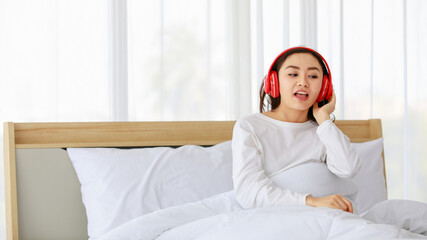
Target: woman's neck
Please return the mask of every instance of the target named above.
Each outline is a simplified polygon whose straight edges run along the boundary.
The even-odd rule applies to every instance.
[[[265,115],[274,119],[286,122],[298,123],[302,123],[308,121],[308,110],[304,111],[295,110],[291,109],[283,110],[285,109],[280,109],[280,105],[278,108],[268,112],[263,113],[265,114]]]

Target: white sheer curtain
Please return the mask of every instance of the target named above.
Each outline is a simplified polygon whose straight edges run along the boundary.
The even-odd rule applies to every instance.
[[[240,73],[238,68],[248,65],[236,58],[242,56],[249,55],[249,45],[245,46],[245,41],[237,42],[245,32],[235,27],[239,22],[241,18],[249,18],[249,6],[245,1],[207,0],[170,0],[150,1],[128,0],[129,98],[129,120],[218,120],[235,119],[244,106],[240,106],[233,100],[248,91],[239,91],[236,86],[240,79],[244,79],[244,74]],[[245,29],[245,24],[240,24],[241,28]]]

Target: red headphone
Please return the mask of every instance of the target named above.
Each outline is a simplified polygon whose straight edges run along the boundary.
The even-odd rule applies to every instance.
[[[267,75],[264,80],[264,89],[266,94],[270,94],[273,98],[277,98],[279,95],[279,86],[278,75],[276,71],[271,71],[278,58],[289,51],[297,49],[305,49],[315,53],[322,59],[324,66],[326,66],[327,72],[324,76],[322,82],[322,86],[320,92],[316,101],[319,102],[330,99],[332,95],[333,89],[331,78],[331,72],[328,65],[326,61],[319,53],[312,49],[304,47],[293,47],[295,48],[290,48],[284,51],[278,56],[276,58],[273,62],[269,70]]]

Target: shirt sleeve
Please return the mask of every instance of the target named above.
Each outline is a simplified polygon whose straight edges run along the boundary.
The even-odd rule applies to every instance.
[[[234,127],[232,143],[233,163],[233,181],[236,197],[237,200],[244,209],[256,208],[269,206],[282,205],[297,204],[306,205],[306,198],[308,194],[295,192],[277,187],[267,176],[262,164],[263,154],[262,146],[250,125],[246,122],[242,123],[238,121]]]
[[[317,133],[320,139],[326,148],[327,160],[327,165],[330,170],[338,176],[345,178],[349,178],[353,177],[357,173],[361,166],[361,162],[359,157],[351,145],[349,139],[331,120],[327,120],[322,123],[317,129]]]

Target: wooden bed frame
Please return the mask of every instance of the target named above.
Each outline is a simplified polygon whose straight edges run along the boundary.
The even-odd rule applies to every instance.
[[[18,123],[8,122],[4,123],[4,153],[6,212],[6,240],[18,239],[18,235],[22,239],[87,239],[87,222],[85,209],[81,201],[80,184],[66,152],[62,148],[75,147],[132,147],[198,145],[212,145],[232,139],[232,131],[235,121],[190,121],[188,122],[90,122],[68,123]],[[354,142],[362,142],[377,139],[382,137],[381,119],[371,119],[369,120],[338,120],[334,123]]]

